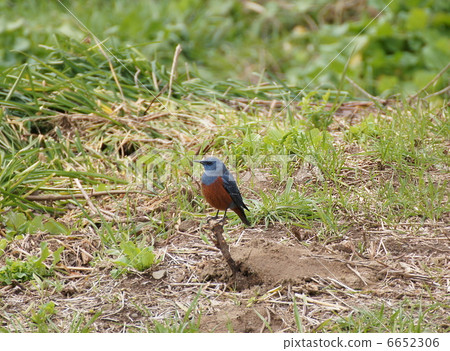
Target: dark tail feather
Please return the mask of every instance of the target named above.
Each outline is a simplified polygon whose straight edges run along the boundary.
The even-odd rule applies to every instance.
[[[244,210],[238,207],[232,209],[239,217],[242,221],[242,222],[248,226],[250,226],[250,223],[247,218],[245,214]]]

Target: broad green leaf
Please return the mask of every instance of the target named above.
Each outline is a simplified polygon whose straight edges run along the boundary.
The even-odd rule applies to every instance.
[[[122,242],[120,245],[125,255],[132,259],[137,256],[140,252],[140,251],[133,242],[129,241],[125,242]]]
[[[27,222],[27,220],[26,216],[22,213],[12,212],[12,211],[8,213],[4,216],[8,219],[7,220],[6,224],[10,227],[16,230],[18,230],[23,224]]]
[[[27,233],[32,234],[36,233],[36,232],[44,230],[44,228],[43,221],[45,217],[41,215],[39,216],[35,216],[28,224],[27,229]]]
[[[48,231],[51,234],[56,234],[54,235],[60,234],[69,235],[71,231],[63,224],[51,218],[45,223],[44,224],[44,229]]]
[[[141,252],[140,260],[142,264],[141,269],[139,270],[144,270],[150,267],[154,264],[155,255],[152,248],[147,248],[142,251]]]

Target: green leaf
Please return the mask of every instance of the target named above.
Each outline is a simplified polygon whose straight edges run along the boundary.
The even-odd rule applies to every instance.
[[[121,256],[115,260],[114,263],[116,264],[124,267],[129,265],[130,263],[130,261],[129,261],[128,257],[125,256]]]
[[[53,253],[53,260],[52,265],[53,267],[60,262],[61,258],[61,254],[65,248],[66,247],[61,246],[54,252]]]
[[[7,218],[6,225],[11,228],[17,230],[19,230],[20,227],[27,222],[27,218],[26,217],[23,213],[9,212],[4,216]]]
[[[122,242],[120,245],[125,255],[132,259],[138,255],[140,251],[133,242],[129,241],[125,242]]]
[[[391,36],[393,33],[393,25],[388,20],[384,19],[382,19],[381,21],[380,19],[380,23],[376,28],[377,32],[377,36],[381,37],[386,36]]]
[[[156,263],[154,250],[152,246],[147,246],[142,249],[136,246],[136,244],[130,241],[125,241],[120,244],[123,254],[113,262],[118,265],[123,267],[130,266],[140,271],[143,271],[149,268]],[[116,272],[114,275],[121,274]]]
[[[421,30],[425,28],[426,28],[428,20],[428,14],[425,9],[421,8],[412,8],[409,14],[406,24],[406,29],[411,31],[416,30]]]
[[[153,248],[145,248],[145,249],[141,251],[140,259],[141,263],[141,266],[139,270],[143,271],[144,270],[151,267],[154,263],[155,257],[155,255],[153,251]]]
[[[0,242],[0,256],[4,254],[4,251],[8,244],[8,240],[6,239],[1,239]]]
[[[32,234],[36,233],[36,232],[44,230],[43,220],[45,217],[41,215],[35,217],[30,221],[29,222],[26,231],[27,233]]]
[[[395,76],[389,76],[383,75],[378,78],[377,83],[377,90],[380,92],[387,92],[394,91],[398,84],[398,78]]]
[[[56,234],[54,235],[62,234],[66,235],[70,234],[71,231],[63,224],[51,218],[44,224],[43,228],[51,234]]]
[[[35,264],[40,264],[47,259],[50,255],[50,251],[48,248],[48,243],[44,241],[45,242],[41,242],[40,246],[41,250],[41,254],[39,258],[35,262],[37,263]]]

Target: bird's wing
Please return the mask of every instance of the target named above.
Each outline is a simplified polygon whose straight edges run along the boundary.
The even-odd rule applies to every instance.
[[[236,182],[233,177],[231,173],[227,172],[226,173],[222,178],[223,182],[223,185],[225,189],[230,195],[234,203],[240,208],[244,208],[248,210],[250,210],[248,208],[243,201],[243,199],[239,190]]]

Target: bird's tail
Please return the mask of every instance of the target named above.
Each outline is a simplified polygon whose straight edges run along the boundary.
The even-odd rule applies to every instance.
[[[244,210],[238,207],[232,209],[239,217],[242,221],[242,222],[248,226],[250,226],[250,223],[245,214]]]

